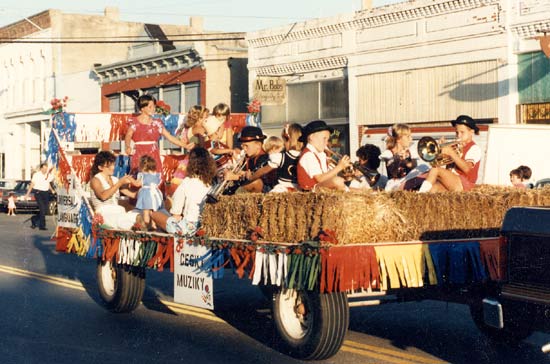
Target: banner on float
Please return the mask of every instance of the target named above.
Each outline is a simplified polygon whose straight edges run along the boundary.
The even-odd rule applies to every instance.
[[[174,255],[175,259],[174,270],[174,301],[178,303],[214,310],[213,291],[213,280],[211,276],[209,278],[209,272],[201,270],[202,263],[199,259],[207,254],[210,249],[204,246],[196,246],[185,243],[178,252],[178,244],[174,244]]]
[[[70,228],[79,228],[80,211],[82,199],[77,193],[73,183],[74,179],[73,175],[68,175],[69,183],[69,188],[65,190],[64,186],[58,186],[57,191],[57,207],[58,211],[57,218],[57,225],[60,226]]]

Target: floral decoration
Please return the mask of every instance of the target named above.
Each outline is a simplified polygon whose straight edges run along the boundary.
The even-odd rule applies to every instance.
[[[50,103],[45,105],[43,109],[45,113],[50,114],[54,114],[59,113],[64,111],[64,110],[67,106],[68,96],[64,96],[62,99],[54,98],[50,101]]]
[[[247,105],[247,109],[249,114],[251,114],[255,116],[260,113],[261,109],[261,102],[257,99],[252,99]]]
[[[170,105],[161,100],[160,100],[156,102],[156,107],[155,112],[159,114],[165,115],[169,115],[171,110],[171,109]]]

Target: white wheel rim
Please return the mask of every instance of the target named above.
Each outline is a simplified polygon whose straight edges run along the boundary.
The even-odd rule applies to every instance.
[[[294,290],[290,289],[282,292],[278,295],[279,305],[279,316],[283,327],[288,335],[294,339],[298,340],[303,338],[307,335],[311,328],[311,317],[309,305],[307,301],[307,296]],[[305,313],[300,313],[300,308],[305,308]]]
[[[103,289],[106,295],[113,296],[115,292],[115,282],[116,272],[113,268],[111,262],[106,262],[100,265],[102,284]]]

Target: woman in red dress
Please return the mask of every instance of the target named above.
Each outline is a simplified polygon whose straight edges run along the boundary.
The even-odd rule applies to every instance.
[[[131,155],[131,162],[130,167],[132,173],[137,171],[139,167],[139,161],[142,156],[147,154],[155,159],[157,166],[157,172],[161,172],[162,167],[158,142],[161,136],[162,136],[172,143],[185,148],[193,148],[191,146],[170,134],[160,119],[154,119],[156,99],[149,95],[142,95],[137,99],[137,104],[140,114],[136,117],[128,118],[129,125],[128,130],[125,136],[126,154]],[[134,152],[132,155],[131,141],[134,141]]]

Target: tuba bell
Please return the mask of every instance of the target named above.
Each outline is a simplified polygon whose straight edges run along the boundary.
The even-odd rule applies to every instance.
[[[418,145],[418,153],[421,159],[429,163],[433,167],[445,166],[454,163],[451,157],[442,153],[441,150],[445,147],[451,146],[458,155],[462,155],[462,146],[461,142],[457,140],[449,142],[443,143],[438,143],[434,138],[427,136],[420,138]]]

